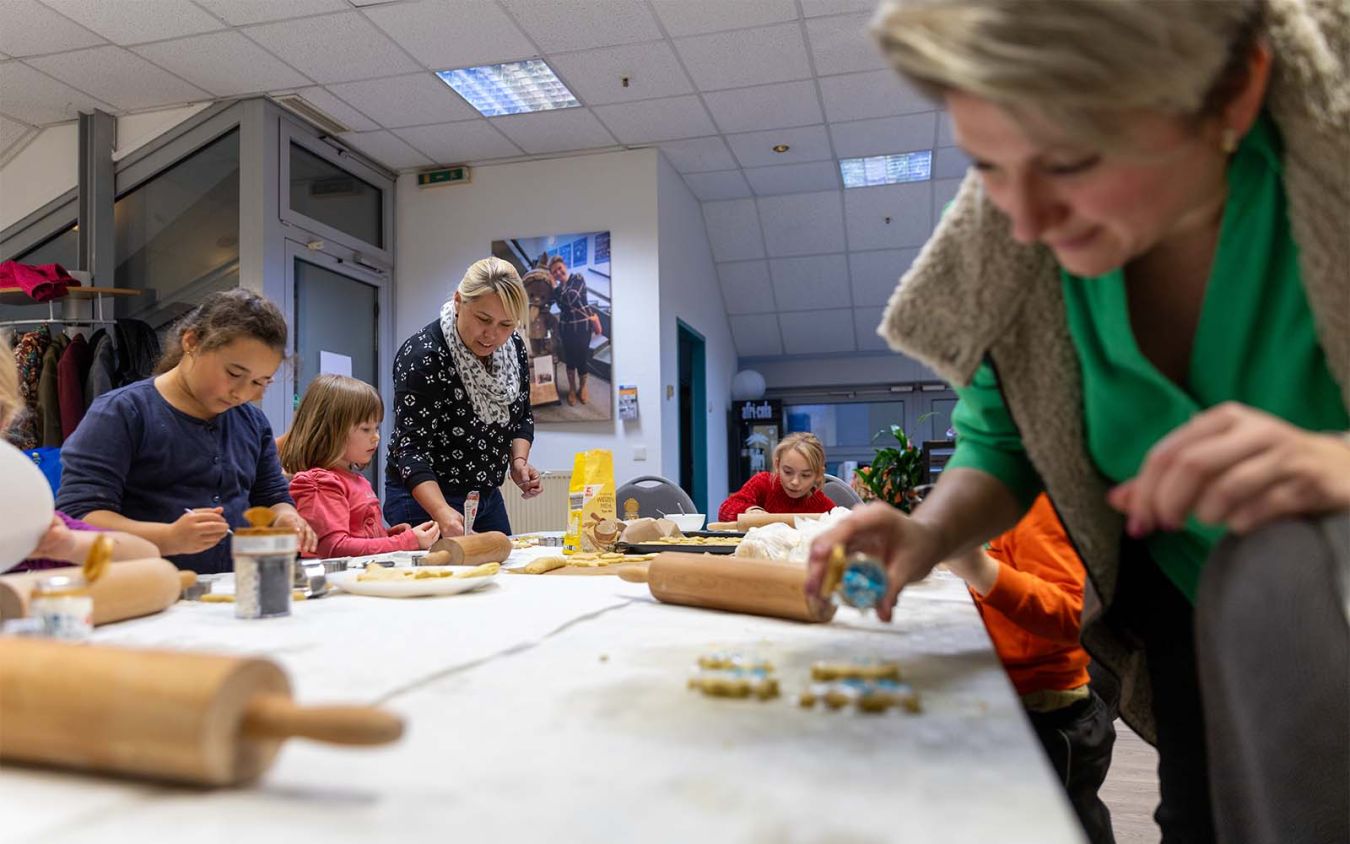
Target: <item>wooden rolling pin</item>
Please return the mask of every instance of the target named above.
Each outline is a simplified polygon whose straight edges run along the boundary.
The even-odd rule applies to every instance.
[[[713,522],[708,526],[708,530],[719,531],[739,531],[743,532],[756,527],[762,527],[770,524],[781,523],[794,527],[798,518],[817,519],[823,514],[815,513],[769,513],[757,512],[742,513],[735,522]]]
[[[721,555],[667,552],[658,554],[645,567],[636,565],[622,567],[617,574],[626,581],[647,583],[653,596],[664,602],[815,623],[831,620],[836,608],[831,602],[809,600],[805,591],[806,568],[778,562]]]
[[[419,559],[418,565],[479,565],[484,563],[505,561],[512,551],[511,539],[504,533],[494,531],[459,537],[444,537],[432,545],[428,553]]]
[[[157,558],[111,563],[89,589],[93,600],[93,624],[100,625],[161,612],[178,600],[185,585],[184,577],[190,575],[195,582],[195,574],[180,571],[169,561]],[[0,576],[0,619],[28,617],[30,596],[36,583],[50,576],[67,572],[78,573],[80,569],[73,567],[69,569],[51,569]]]
[[[249,782],[267,769],[285,738],[299,736],[337,744],[367,745],[391,742],[402,735],[402,720],[388,713],[367,707],[299,707],[292,703],[288,678],[276,664],[264,659],[165,651],[137,650],[45,640],[0,637],[0,760],[217,786]]]

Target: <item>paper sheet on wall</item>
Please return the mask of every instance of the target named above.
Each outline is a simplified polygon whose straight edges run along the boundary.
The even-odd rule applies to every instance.
[[[352,371],[352,360],[350,356],[322,350],[319,353],[319,374],[336,374],[351,377]]]

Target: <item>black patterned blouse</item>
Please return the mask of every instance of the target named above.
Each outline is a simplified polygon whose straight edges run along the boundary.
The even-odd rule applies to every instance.
[[[491,424],[478,417],[456,367],[438,320],[431,323],[403,343],[394,360],[394,431],[388,454],[388,479],[410,490],[424,481],[437,480],[443,490],[460,493],[494,491],[501,485],[509,468],[511,440],[519,438],[533,441],[534,423],[529,400],[529,367],[524,341],[515,333],[510,339],[518,356],[521,379],[520,395],[510,406],[510,424],[504,425]]]

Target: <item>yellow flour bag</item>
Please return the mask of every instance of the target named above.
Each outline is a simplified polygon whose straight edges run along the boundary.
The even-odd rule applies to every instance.
[[[564,539],[564,553],[593,552],[612,542],[614,537],[608,536],[608,527],[601,529],[607,535],[597,538],[596,529],[603,521],[613,525],[616,514],[612,452],[607,449],[593,449],[576,453],[569,489],[567,530]]]

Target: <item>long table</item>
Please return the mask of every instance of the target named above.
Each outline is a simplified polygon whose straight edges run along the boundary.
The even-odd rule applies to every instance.
[[[100,628],[93,638],[100,643],[267,655],[285,666],[301,703],[376,703],[404,716],[409,727],[400,743],[378,748],[338,748],[292,740],[260,782],[245,789],[205,791],[24,768],[0,768],[0,809],[7,842],[259,842],[282,841],[837,842],[1079,842],[1082,834],[1029,728],[963,584],[942,572],[906,590],[890,626],[843,607],[830,625],[809,625],[660,604],[641,586],[610,577],[503,575],[483,590],[441,598],[394,600],[339,594],[296,604],[289,619],[236,621],[231,605],[180,602],[161,615]],[[813,661],[857,657],[894,658],[923,698],[923,713],[873,715],[799,708],[796,699]],[[772,701],[710,699],[685,688],[698,655],[722,649],[765,657],[776,663],[785,696]]]

